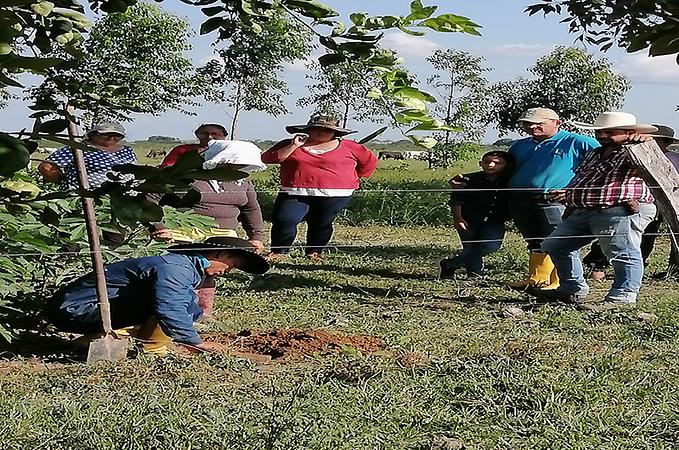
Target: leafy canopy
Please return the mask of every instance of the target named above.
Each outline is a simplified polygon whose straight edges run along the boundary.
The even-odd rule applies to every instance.
[[[57,110],[67,101],[78,109],[87,113],[90,119],[96,123],[105,120],[126,121],[131,112],[158,115],[169,109],[177,109],[186,112],[185,106],[191,104],[190,98],[204,93],[208,85],[195,73],[192,62],[185,55],[191,48],[188,42],[192,32],[184,20],[162,11],[154,4],[140,3],[122,13],[106,15],[95,23],[86,39],[80,47],[83,56],[77,58],[57,49],[53,54],[67,60],[67,64],[48,69],[47,75],[41,85],[30,92],[35,102],[33,109],[45,111],[45,115]]]
[[[565,47],[557,47],[553,52],[537,60],[534,66],[528,69],[534,79],[520,78],[514,81],[498,83],[493,87],[496,97],[496,105],[493,113],[499,130],[503,132],[519,129],[517,121],[523,111],[532,107],[548,107],[557,111],[563,120],[594,121],[601,112],[622,108],[625,93],[629,90],[630,84],[626,78],[611,71],[611,63],[605,59],[597,59],[583,50]]]
[[[308,56],[312,48],[309,30],[298,22],[290,20],[282,12],[278,12],[257,28],[245,24],[234,15],[228,22],[222,22],[222,29],[228,29],[228,37],[219,43],[225,45],[217,50],[219,58],[209,61],[199,72],[212,84],[223,87],[215,93],[216,99],[227,103],[233,110],[231,132],[232,139],[235,134],[238,115],[241,110],[252,111],[262,111],[274,116],[288,113],[283,96],[289,93],[287,84],[281,77],[285,63],[293,63]]]
[[[650,56],[677,54],[677,61],[679,65],[679,3],[675,0],[638,0],[634,1],[622,0],[593,1],[589,0],[543,0],[543,2],[528,6],[525,10],[530,15],[541,13],[546,14],[568,14],[562,21],[568,24],[570,33],[578,33],[578,39],[584,43],[600,46],[604,51],[616,44],[631,52],[647,49]]]

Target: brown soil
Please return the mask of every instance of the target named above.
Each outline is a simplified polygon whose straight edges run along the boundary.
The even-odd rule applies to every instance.
[[[244,330],[238,333],[214,333],[201,336],[206,340],[226,345],[231,349],[237,352],[265,355],[275,359],[282,358],[301,359],[306,355],[328,355],[339,354],[343,348],[350,347],[363,353],[370,353],[382,349],[382,343],[380,339],[374,336],[346,335],[319,330],[279,329],[277,330]]]

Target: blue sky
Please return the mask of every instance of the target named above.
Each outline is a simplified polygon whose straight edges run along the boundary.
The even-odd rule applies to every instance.
[[[537,58],[550,52],[556,45],[574,45],[575,35],[568,35],[566,25],[558,23],[557,17],[527,16],[522,12],[525,6],[538,0],[483,0],[469,1],[423,0],[424,5],[439,4],[437,14],[447,12],[466,16],[483,26],[481,37],[430,32],[424,37],[412,37],[396,31],[387,32],[384,41],[385,46],[396,49],[405,58],[407,67],[423,81],[431,72],[424,58],[437,48],[450,48],[467,51],[486,58],[486,65],[494,69],[486,75],[492,81],[502,81],[528,75],[526,70]],[[615,47],[603,56],[593,48],[588,48],[591,53],[609,58],[614,64],[614,70],[627,76],[632,81],[632,89],[628,92],[624,110],[636,114],[642,122],[665,123],[679,129],[679,117],[675,109],[679,101],[679,69],[673,57],[649,58],[643,52],[630,55]],[[125,124],[130,140],[144,139],[150,135],[165,135],[189,139],[196,124],[203,122],[230,123],[230,110],[224,105],[206,103],[192,110],[198,115],[188,116],[173,111],[160,116],[136,115],[133,122]],[[271,117],[261,113],[246,112],[241,115],[238,139],[277,139],[285,136],[284,125],[307,122],[309,112],[295,107],[295,100],[305,94],[304,62],[286,67],[284,76],[292,92],[286,103],[291,113],[285,116]],[[410,0],[325,0],[328,4],[345,17],[351,12],[362,11],[374,14],[405,14],[408,10]],[[16,101],[0,112],[3,129],[30,128],[30,122],[26,118],[30,112],[22,101]],[[160,6],[166,10],[186,18],[196,31],[204,18],[199,9],[174,0],[165,0]],[[192,38],[193,49],[190,56],[197,64],[206,61],[212,54],[213,34]],[[366,134],[379,126],[371,123],[362,124],[352,123],[351,127]],[[398,132],[391,130],[383,135],[387,138],[399,138]],[[495,130],[488,130],[486,141],[496,138]]]

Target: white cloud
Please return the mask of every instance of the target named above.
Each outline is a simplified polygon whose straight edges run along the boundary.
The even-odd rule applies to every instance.
[[[554,49],[555,45],[516,43],[510,43],[497,46],[488,47],[485,51],[485,54],[489,56],[514,57],[529,57],[536,58],[548,54]]]
[[[679,84],[679,65],[677,65],[675,56],[671,55],[654,57],[650,57],[643,53],[636,53],[634,54],[626,55],[614,63],[613,68],[616,72],[627,76],[632,82],[641,83],[654,83]]]
[[[386,34],[380,42],[380,46],[391,49],[396,50],[400,56],[409,57],[421,57],[423,58],[429,56],[434,50],[442,48],[441,46],[434,42],[423,37],[413,36],[400,32],[392,32]]]

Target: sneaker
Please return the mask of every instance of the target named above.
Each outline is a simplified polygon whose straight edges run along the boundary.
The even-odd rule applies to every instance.
[[[587,295],[585,294],[570,294],[559,291],[555,289],[543,289],[533,286],[528,286],[525,292],[541,301],[554,302],[559,302],[575,304],[581,304],[586,301]]]
[[[317,261],[322,260],[322,258],[321,254],[317,252],[313,252],[305,255],[307,259]]]
[[[455,279],[455,272],[459,267],[453,264],[451,259],[441,259],[439,262],[439,269],[438,278],[439,280],[448,279]]]

